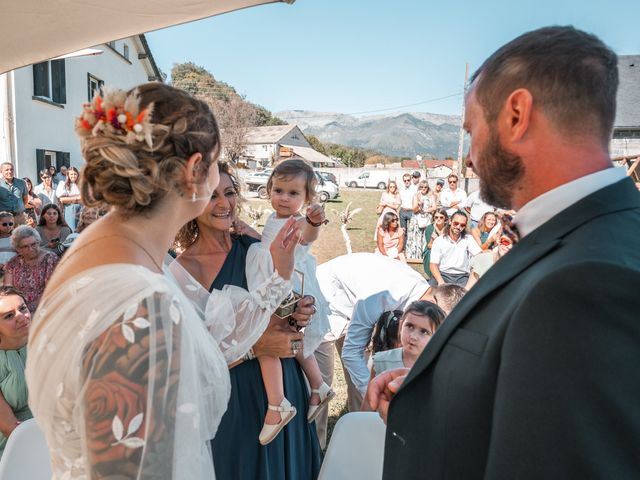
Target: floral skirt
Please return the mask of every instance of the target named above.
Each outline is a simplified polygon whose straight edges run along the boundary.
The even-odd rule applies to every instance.
[[[413,215],[409,222],[407,230],[407,237],[405,251],[406,258],[411,259],[418,259],[422,260],[423,255],[423,251],[426,245],[425,234],[425,228],[419,228],[418,224],[417,215]]]

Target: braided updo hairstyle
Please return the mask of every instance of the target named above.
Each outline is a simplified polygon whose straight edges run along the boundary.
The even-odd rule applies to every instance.
[[[156,82],[141,85],[125,93],[119,92],[127,97],[136,96],[140,110],[151,107],[151,147],[144,141],[129,141],[125,136],[104,130],[92,135],[83,135],[81,139],[81,150],[86,163],[81,172],[80,186],[83,203],[90,207],[106,205],[117,207],[119,212],[128,216],[148,213],[171,191],[182,191],[179,173],[189,157],[195,153],[201,153],[205,179],[210,163],[220,150],[220,134],[216,120],[208,106],[203,102],[192,97],[184,91]]]

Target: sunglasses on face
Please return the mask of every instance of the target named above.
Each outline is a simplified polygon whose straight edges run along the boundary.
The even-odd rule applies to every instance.
[[[467,224],[466,223],[452,222],[452,226],[456,227],[465,228]]]
[[[4,222],[0,224],[4,227],[11,226],[15,225],[14,224],[14,222]]]
[[[451,180],[447,183],[451,184],[455,184],[458,182],[454,180]]]
[[[41,179],[47,179],[52,178],[48,175],[45,175],[41,176]]]
[[[403,181],[406,183],[410,182],[410,179],[404,179]]]
[[[434,217],[436,220],[445,219],[445,217],[440,215],[438,215]]]
[[[398,219],[394,219],[390,220],[390,223],[397,223],[398,221]]]

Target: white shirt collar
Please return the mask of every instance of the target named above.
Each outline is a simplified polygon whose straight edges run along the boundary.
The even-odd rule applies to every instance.
[[[625,174],[624,169],[612,167],[582,177],[557,187],[531,200],[520,209],[514,219],[521,237],[524,237],[570,206],[594,192],[612,184],[624,178]]]

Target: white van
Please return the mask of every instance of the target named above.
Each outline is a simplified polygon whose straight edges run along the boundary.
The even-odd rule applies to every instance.
[[[360,187],[365,188],[376,188],[382,190],[386,189],[389,179],[389,174],[387,171],[365,170],[357,177],[346,181],[345,185],[352,188]]]

